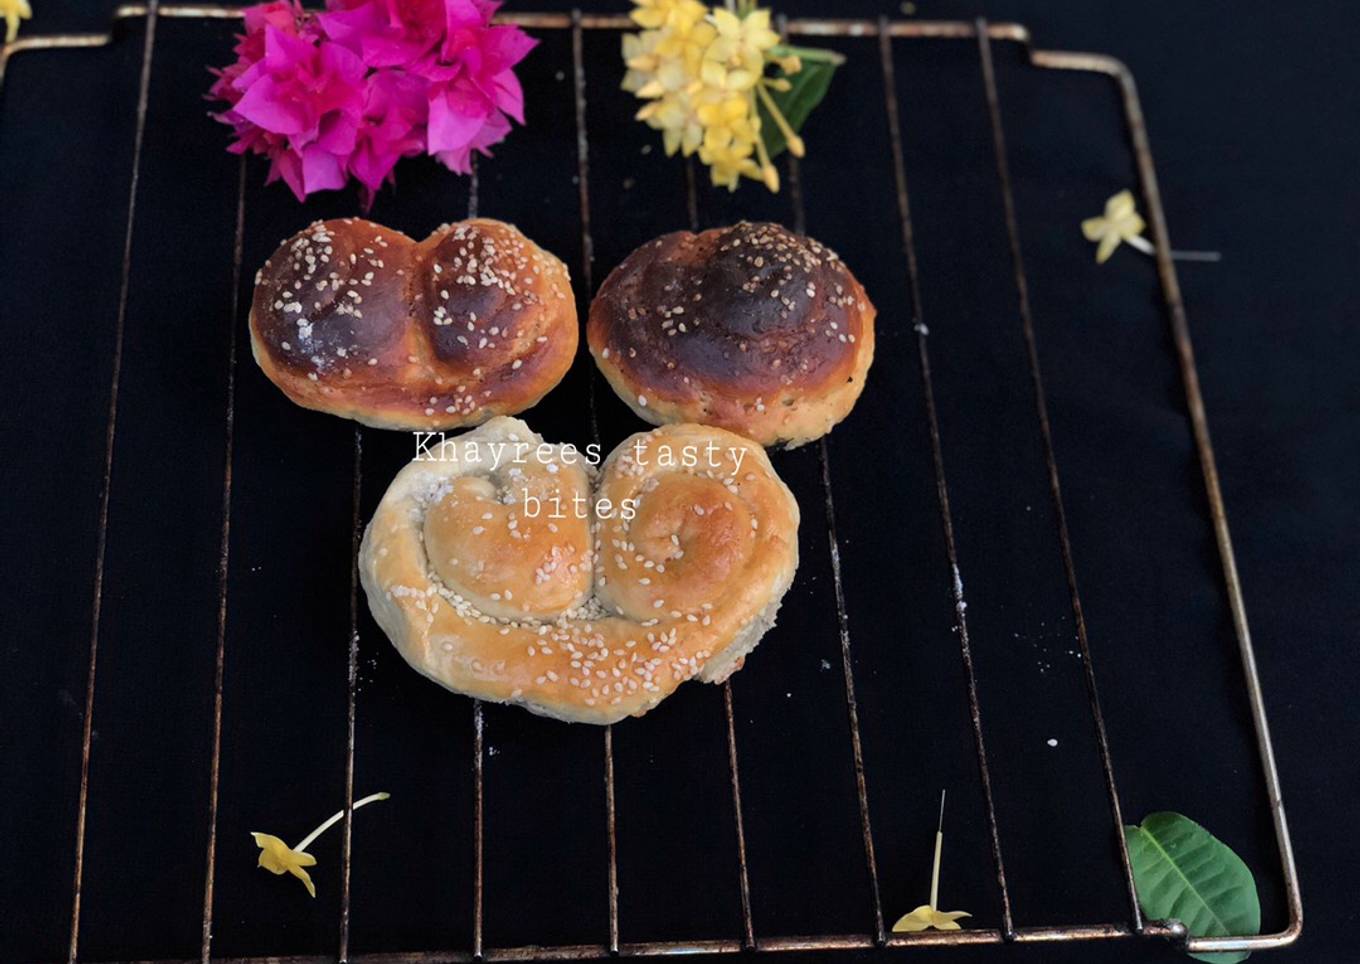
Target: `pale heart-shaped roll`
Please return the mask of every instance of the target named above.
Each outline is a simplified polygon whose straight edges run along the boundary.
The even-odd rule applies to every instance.
[[[689,678],[718,683],[735,671],[769,628],[797,567],[798,505],[759,444],[721,429],[678,423],[633,436],[616,448],[599,471],[572,447],[547,444],[518,419],[497,417],[476,430],[426,446],[392,481],[363,538],[358,569],[375,620],[416,670],[453,691],[492,701],[511,703],[556,719],[604,724],[647,712]]]

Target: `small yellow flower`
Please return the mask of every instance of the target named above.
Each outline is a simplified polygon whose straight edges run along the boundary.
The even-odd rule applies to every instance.
[[[645,29],[688,27],[702,19],[708,11],[699,0],[634,0],[635,8],[630,15],[632,20]]]
[[[712,12],[712,21],[719,35],[706,53],[707,58],[724,63],[732,67],[744,67],[749,70],[759,71],[763,67],[766,51],[778,44],[779,36],[770,27],[770,11],[766,9],[753,9],[741,17],[727,9],[717,8]]]
[[[939,820],[936,831],[929,903],[921,905],[897,920],[891,929],[895,933],[912,933],[929,929],[946,930],[960,930],[959,919],[972,916],[966,911],[938,911],[939,877],[942,853],[943,837],[942,831],[945,799],[945,794],[942,790],[940,803]]]
[[[624,90],[636,93],[650,78],[650,74],[656,70],[658,59],[655,51],[660,36],[659,32],[648,30],[636,34],[627,33],[622,36],[622,48],[623,58],[628,68],[621,86]]]
[[[251,834],[260,850],[257,865],[277,875],[289,873],[301,880],[311,896],[315,898],[316,888],[305,868],[317,865],[315,857],[305,851],[320,835],[343,818],[346,811],[342,809],[326,820],[294,847],[289,847],[282,839],[273,835],[257,832]],[[356,811],[367,804],[388,799],[391,794],[379,792],[354,802],[352,809]]]
[[[290,873],[302,881],[312,898],[316,896],[315,886],[305,868],[316,865],[315,857],[299,850],[288,847],[281,838],[271,835],[252,831],[252,836],[261,850],[258,860],[258,866],[278,875]]]
[[[761,170],[752,157],[753,147],[751,143],[729,138],[725,140],[717,139],[715,143],[706,143],[699,148],[700,159],[710,167],[711,180],[715,186],[726,187],[730,190],[735,190],[741,176],[757,179],[761,179]]]
[[[697,116],[700,122],[707,127],[714,128],[719,128],[737,124],[746,119],[748,110],[748,106],[745,99],[738,97],[732,97],[700,106],[697,110]]]
[[[898,920],[891,929],[895,933],[908,933],[917,932],[932,928],[940,930],[958,930],[962,927],[957,923],[957,919],[972,916],[966,912],[960,911],[946,912],[940,911],[928,904],[923,904]]]
[[[28,0],[0,0],[0,15],[3,15],[6,25],[5,43],[11,43],[16,39],[21,19],[29,19],[33,16]]]
[[[1099,242],[1096,254],[1096,263],[1105,263],[1122,242],[1127,242],[1142,250],[1150,250],[1151,246],[1141,235],[1145,225],[1143,218],[1138,214],[1132,193],[1127,189],[1116,194],[1107,200],[1103,216],[1086,219],[1081,224],[1083,234],[1088,241]]]

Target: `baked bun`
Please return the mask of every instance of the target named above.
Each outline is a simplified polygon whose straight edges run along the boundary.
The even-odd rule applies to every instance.
[[[634,251],[609,275],[590,307],[587,334],[591,354],[617,394],[641,417],[650,423],[697,422],[736,431],[766,445],[785,444],[792,448],[822,436],[848,414],[860,394],[873,357],[875,310],[857,279],[829,248],[775,224],[743,222],[728,228],[666,234]]]
[[[394,477],[363,537],[358,570],[374,619],[413,668],[449,689],[559,719],[604,724],[647,712],[689,678],[718,683],[737,670],[768,628],[797,568],[799,507],[758,444],[724,430],[679,424],[631,436],[597,469],[571,446],[548,445],[519,420],[502,417],[422,452]]]
[[[560,381],[572,362],[578,343],[578,321],[566,266],[511,225],[488,219],[473,219],[442,227],[422,242],[364,219],[317,222],[282,244],[258,273],[249,324],[253,354],[264,373],[296,404],[386,429],[446,429],[478,424],[494,415],[519,412],[533,405]]]

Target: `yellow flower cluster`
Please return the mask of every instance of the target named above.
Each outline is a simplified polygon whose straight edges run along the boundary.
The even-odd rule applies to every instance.
[[[779,58],[772,52],[781,38],[771,29],[770,12],[748,3],[736,10],[708,7],[699,0],[634,0],[633,20],[643,30],[623,37],[623,54],[628,70],[622,86],[648,102],[636,116],[662,133],[667,154],[697,155],[710,168],[713,184],[735,189],[741,176],[763,181],[771,191],[778,191],[778,175],[761,138],[761,120],[756,98],[763,104],[796,156],[802,156],[803,146],[771,99],[769,89],[788,89],[788,80],[765,78],[766,63],[774,62],[790,75],[801,68],[797,57]]]

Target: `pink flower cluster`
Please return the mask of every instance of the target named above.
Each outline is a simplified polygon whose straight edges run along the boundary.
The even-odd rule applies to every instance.
[[[282,178],[301,201],[312,191],[341,188],[352,175],[359,182],[366,208],[401,158],[428,153],[456,172],[469,173],[473,151],[485,154],[510,131],[510,119],[523,123],[523,93],[513,69],[537,43],[516,26],[490,25],[499,3],[494,0],[326,0],[325,11],[304,11],[297,0],[275,0],[245,10],[245,31],[235,48],[236,62],[218,71],[209,96],[227,102],[228,108],[215,117],[235,129],[231,152],[263,154],[271,160],[270,182]]]

